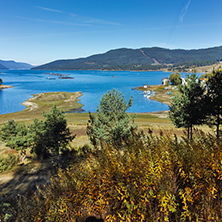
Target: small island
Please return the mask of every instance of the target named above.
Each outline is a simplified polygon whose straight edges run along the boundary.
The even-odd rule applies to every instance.
[[[43,110],[45,111],[51,109],[52,106],[55,105],[59,108],[61,108],[65,112],[80,112],[82,111],[82,107],[83,105],[79,103],[79,97],[83,96],[82,95],[82,92],[73,92],[75,93],[67,92],[51,92],[47,93],[43,93],[35,94],[21,105],[27,106],[26,107],[25,111],[31,112],[40,111],[42,112]]]

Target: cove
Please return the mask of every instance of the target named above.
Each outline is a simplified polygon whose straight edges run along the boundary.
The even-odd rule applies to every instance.
[[[68,92],[73,92],[80,91],[84,94],[80,98],[80,102],[83,106],[84,112],[96,112],[101,96],[114,88],[122,92],[127,100],[133,95],[133,106],[127,111],[133,113],[148,112],[161,111],[170,109],[167,105],[151,100],[143,96],[141,91],[131,89],[147,83],[151,85],[161,84],[161,79],[170,75],[170,73],[159,71],[144,71],[140,72],[134,71],[86,71],[82,70],[68,71],[20,70],[0,70],[0,77],[5,85],[10,85],[15,86],[12,88],[0,90],[0,114],[16,112],[23,110],[26,107],[21,104],[34,94],[46,92],[57,92],[61,91]],[[71,78],[59,78],[60,75],[67,76]],[[180,75],[184,77],[185,73]]]

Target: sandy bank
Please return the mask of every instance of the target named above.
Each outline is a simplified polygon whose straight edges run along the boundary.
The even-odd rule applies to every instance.
[[[2,89],[11,88],[14,86],[4,85],[0,85],[0,91]]]

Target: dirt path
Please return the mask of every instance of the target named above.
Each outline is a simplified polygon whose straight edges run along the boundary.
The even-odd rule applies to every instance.
[[[29,190],[36,190],[36,186],[38,185],[39,186],[47,184],[50,182],[50,178],[52,170],[48,163],[41,164],[37,163],[28,163],[30,164],[18,166],[14,171],[9,172],[0,174],[0,194],[8,194],[12,195],[20,193],[24,193],[28,191]]]

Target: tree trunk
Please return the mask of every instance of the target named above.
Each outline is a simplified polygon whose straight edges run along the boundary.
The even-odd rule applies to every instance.
[[[193,126],[191,124],[191,127],[190,137],[191,141],[193,139],[192,132],[193,134],[192,130]]]
[[[190,136],[190,128],[188,126],[187,131],[187,137],[189,140]]]
[[[219,132],[220,120],[220,116],[218,112],[217,117],[217,139],[219,139]]]

